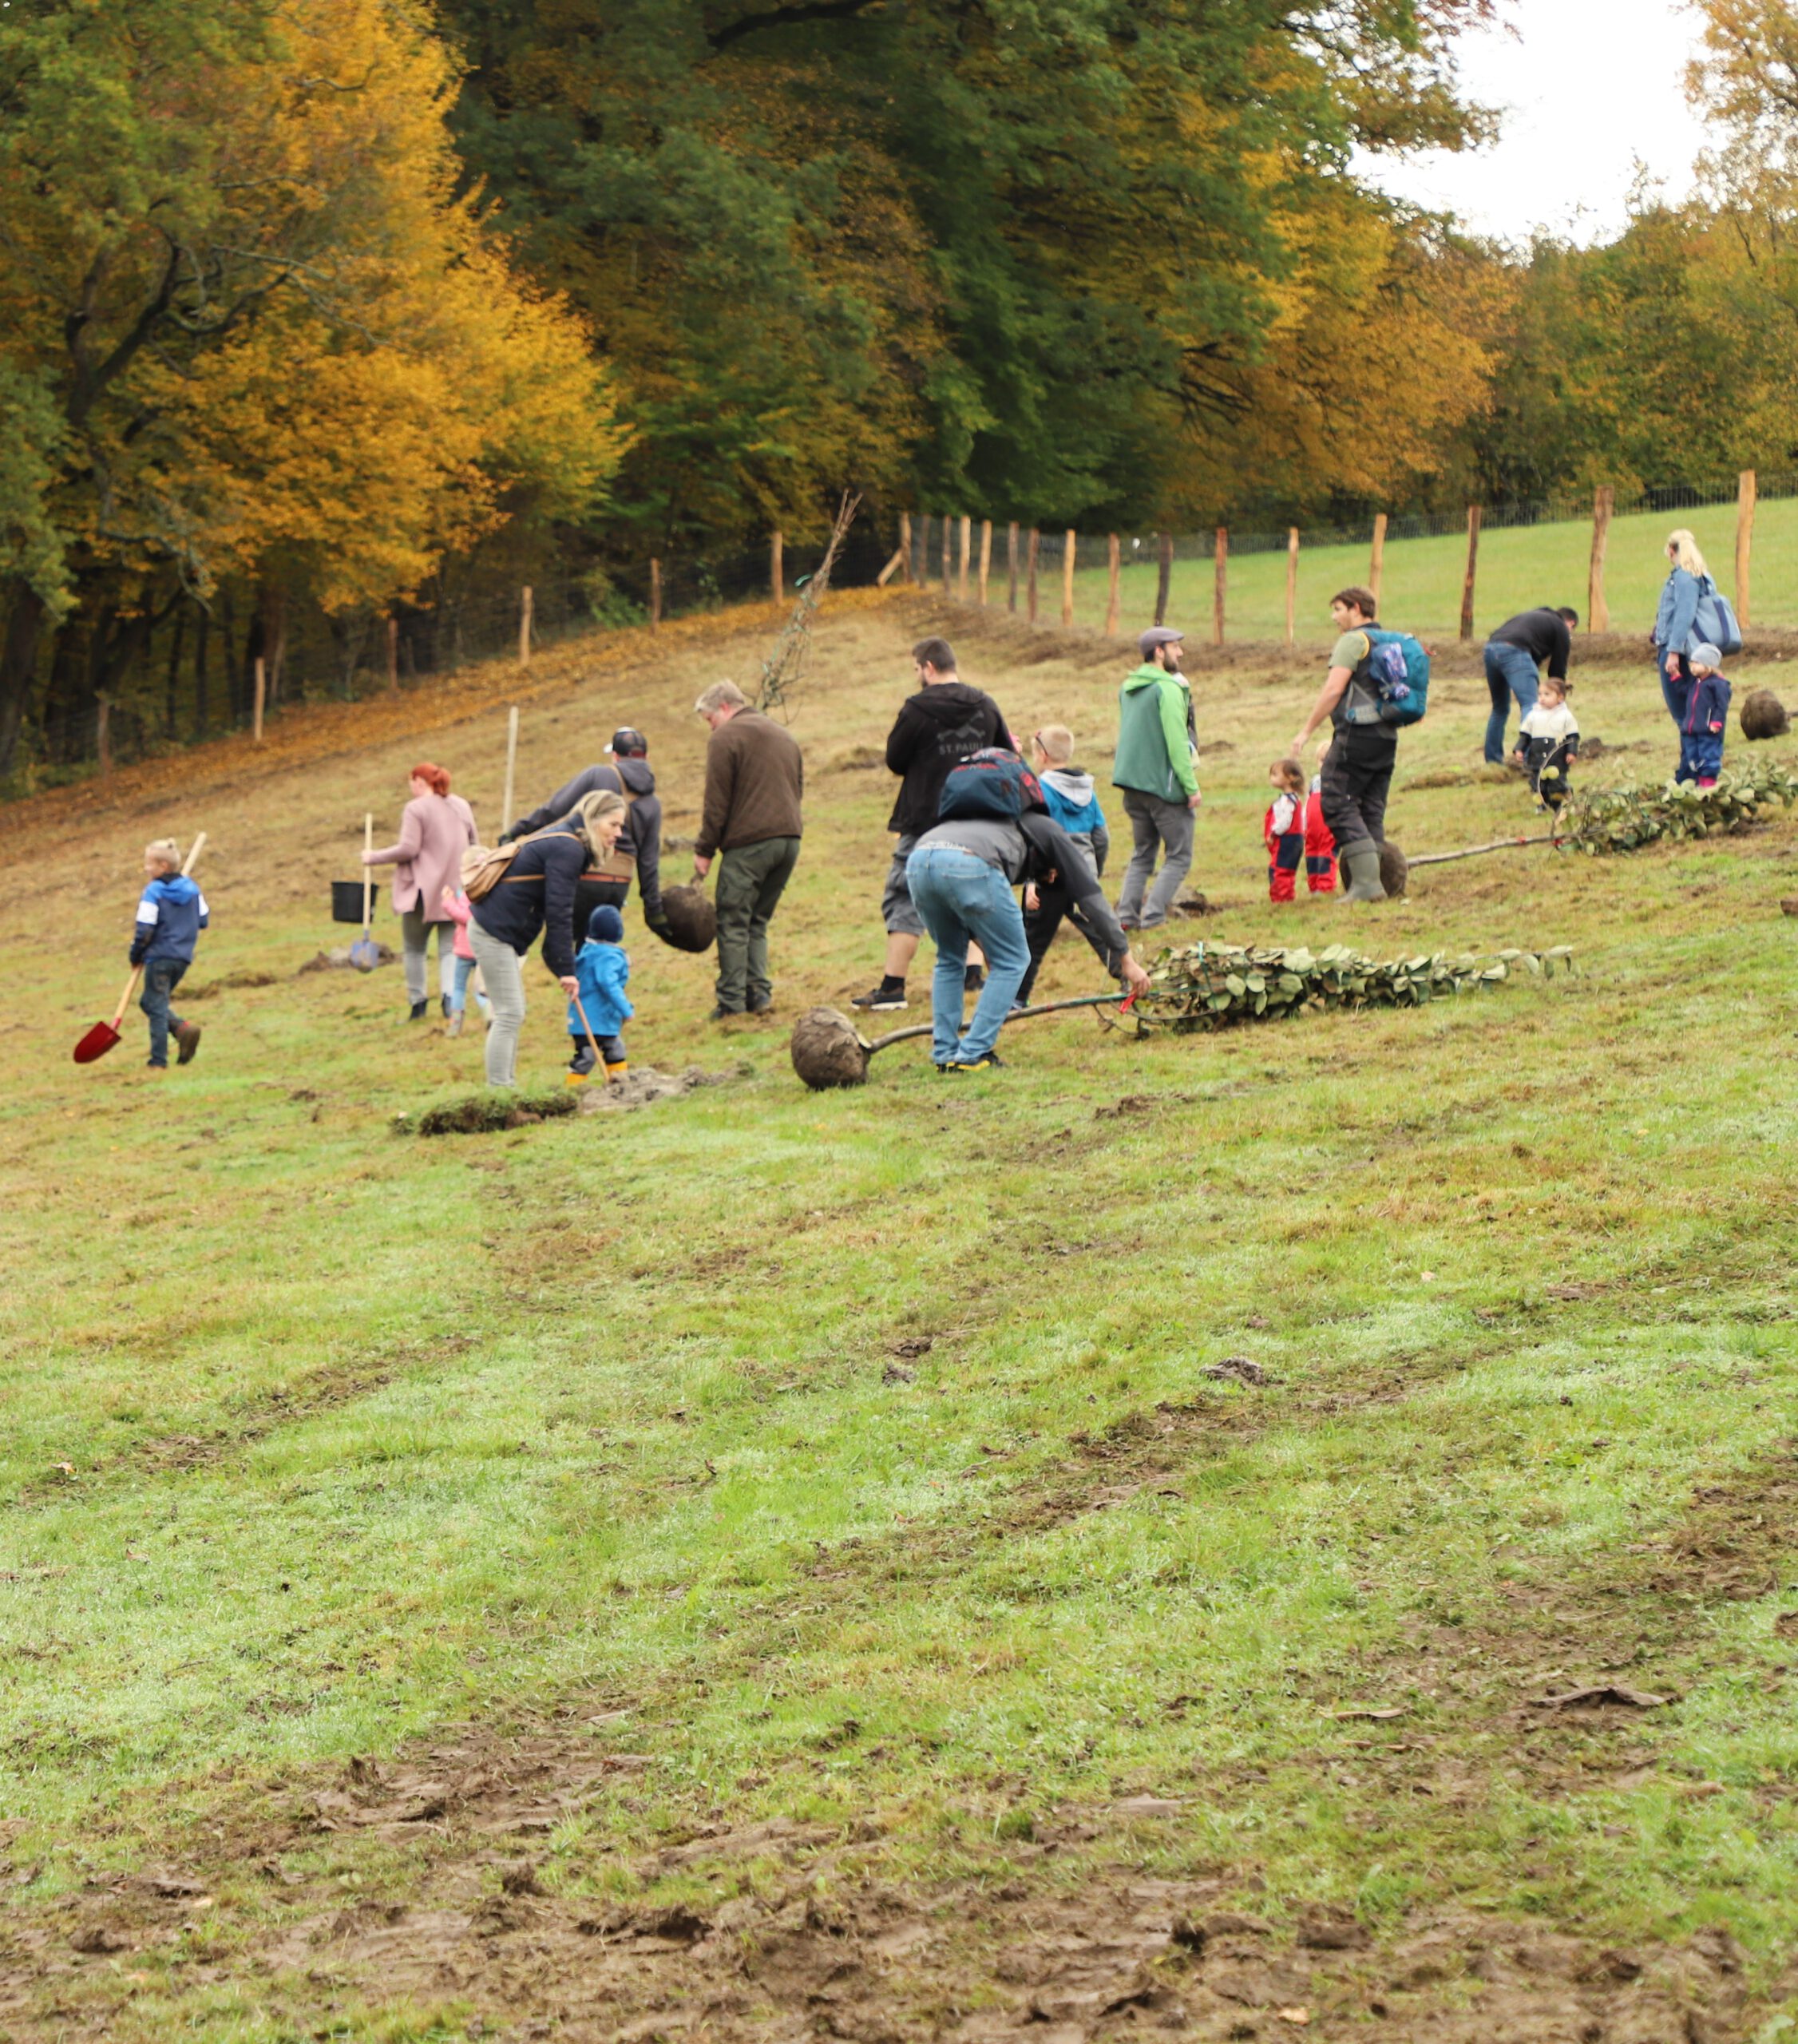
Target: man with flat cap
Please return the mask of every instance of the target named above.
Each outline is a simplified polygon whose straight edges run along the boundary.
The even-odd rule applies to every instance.
[[[1143,632],[1138,642],[1142,664],[1127,677],[1120,693],[1120,722],[1113,777],[1132,827],[1134,848],[1116,909],[1123,929],[1151,929],[1163,925],[1191,864],[1196,810],[1201,802],[1196,774],[1196,725],[1190,688],[1181,670],[1182,632],[1158,624]],[[1158,857],[1163,858],[1160,873],[1149,889]]]
[[[584,875],[575,895],[573,937],[576,948],[585,935],[587,921],[594,907],[604,905],[623,910],[635,873],[644,920],[651,929],[666,938],[667,926],[663,908],[659,873],[662,812],[654,774],[647,760],[648,741],[641,732],[630,727],[615,731],[606,750],[610,759],[585,768],[536,809],[509,826],[499,841],[503,844],[546,827],[567,816],[584,795],[606,790],[623,794],[628,806],[628,822],[606,863]]]

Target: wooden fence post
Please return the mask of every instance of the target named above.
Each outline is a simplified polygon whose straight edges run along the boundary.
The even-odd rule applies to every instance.
[[[1289,646],[1295,642],[1297,584],[1300,540],[1300,529],[1295,526],[1289,529],[1285,603],[1285,640]]]
[[[513,814],[516,760],[519,723],[519,709],[515,704],[509,711],[506,760],[500,829],[503,831],[510,829]]]
[[[1105,627],[1106,636],[1116,636],[1119,623],[1121,549],[1119,536],[1115,532],[1108,536],[1108,589]]]
[[[1225,642],[1228,553],[1228,528],[1220,525],[1215,530],[1214,557],[1214,644],[1221,648]]]
[[[1375,515],[1370,563],[1368,587],[1375,599],[1376,615],[1382,589],[1384,555],[1388,523],[1388,514],[1383,512]]]
[[[1741,472],[1738,482],[1738,516],[1736,547],[1736,608],[1739,624],[1745,629],[1751,623],[1751,564],[1752,536],[1757,495],[1757,472],[1751,469]]]
[[[784,599],[784,550],[783,532],[776,528],[772,533],[770,545],[770,584],[772,600],[778,606]]]
[[[1174,537],[1170,532],[1159,534],[1159,571],[1154,623],[1158,625],[1165,624],[1170,593],[1171,575],[1174,557]]]
[[[957,601],[965,604],[968,598],[971,546],[972,522],[970,516],[964,515],[959,521],[956,594]]]
[[[917,572],[913,578],[921,589],[928,587],[929,558],[929,513],[921,513],[918,522],[918,542]]]
[[[112,703],[109,697],[103,695],[97,698],[97,753],[99,776],[103,779],[109,778],[113,770],[113,763],[110,737],[110,716]],[[259,739],[259,722],[257,735]]]
[[[905,578],[908,580],[913,580],[913,538],[910,514],[907,512],[901,512],[899,521],[898,551],[902,557]]]
[[[398,629],[397,619],[390,613],[386,620],[386,685],[390,691],[397,689],[398,683]]]
[[[528,667],[530,660],[534,604],[533,590],[531,585],[525,585],[521,591],[518,641],[518,662],[521,667]]]
[[[1609,632],[1610,620],[1605,588],[1605,572],[1609,529],[1614,508],[1614,492],[1612,485],[1600,485],[1594,492],[1593,533],[1589,575],[1587,629],[1590,633]]]
[[[1040,549],[1040,529],[1033,525],[1028,532],[1027,553],[1028,582],[1027,586],[1027,620],[1033,626],[1037,624],[1039,612],[1038,572]]]
[[[1483,508],[1475,504],[1467,507],[1467,549],[1459,635],[1463,640],[1471,640],[1474,635],[1474,616],[1477,554]]]
[[[986,607],[988,599],[988,583],[992,552],[992,523],[989,518],[982,521],[979,557],[978,576],[978,600],[980,606]]]
[[[1062,601],[1062,623],[1064,628],[1071,628],[1074,620],[1074,599],[1077,540],[1074,529],[1065,529],[1064,537]]]
[[[650,561],[649,627],[653,631],[658,628],[661,620],[662,604],[662,576],[661,562],[658,557],[651,557]]]
[[[263,657],[259,654],[254,662],[252,713],[252,742],[259,744],[263,740],[266,690],[266,667]]]
[[[1010,521],[1008,530],[1008,609],[1015,615],[1018,607],[1020,526],[1017,521]]]

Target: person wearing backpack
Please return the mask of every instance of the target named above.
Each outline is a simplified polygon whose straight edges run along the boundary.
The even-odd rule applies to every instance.
[[[1669,535],[1665,550],[1670,568],[1661,591],[1651,641],[1656,650],[1657,674],[1665,705],[1673,720],[1683,728],[1693,681],[1692,653],[1699,644],[1712,644],[1726,656],[1741,651],[1741,630],[1732,606],[1721,594],[1689,529],[1678,528]]]
[[[1412,636],[1386,630],[1376,623],[1376,599],[1367,588],[1356,584],[1338,592],[1330,607],[1339,634],[1325,682],[1309,717],[1291,742],[1290,753],[1301,757],[1313,734],[1327,718],[1334,732],[1322,764],[1319,786],[1324,817],[1339,849],[1349,882],[1344,899],[1357,903],[1387,898],[1380,876],[1380,846],[1400,727],[1421,719],[1427,699],[1429,660]]]
[[[1133,848],[1117,907],[1117,918],[1125,930],[1162,925],[1191,866],[1195,812],[1201,800],[1196,775],[1196,728],[1190,687],[1181,670],[1182,632],[1159,624],[1143,632],[1138,641],[1141,664],[1126,678],[1120,691],[1119,736],[1112,774],[1132,827]],[[1159,875],[1148,890],[1158,854],[1163,861]]]
[[[1001,1065],[994,1045],[1031,958],[1015,887],[1038,880],[1066,885],[1108,950],[1107,968],[1134,990],[1147,984],[1147,974],[1131,954],[1127,937],[1107,901],[1095,872],[1065,831],[1049,818],[1039,783],[1014,752],[986,747],[953,768],[942,786],[937,824],[921,834],[907,862],[908,889],[937,951],[933,985],[933,1061],[940,1073]],[[987,976],[971,1020],[964,1027],[965,958],[969,942],[978,941],[988,958]]]

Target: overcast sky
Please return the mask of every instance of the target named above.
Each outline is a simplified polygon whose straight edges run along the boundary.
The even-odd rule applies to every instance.
[[[1695,16],[1669,0],[1511,0],[1508,18],[1515,31],[1470,34],[1459,46],[1465,96],[1499,109],[1502,127],[1495,147],[1475,155],[1432,151],[1407,162],[1364,160],[1361,170],[1388,190],[1434,210],[1453,212],[1475,231],[1510,240],[1524,240],[1539,225],[1585,243],[1612,234],[1622,224],[1638,159],[1674,199],[1689,189],[1689,162],[1697,135],[1682,93],[1684,64],[1699,48]]]

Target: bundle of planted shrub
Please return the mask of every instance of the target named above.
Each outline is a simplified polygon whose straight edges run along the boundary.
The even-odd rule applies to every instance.
[[[1145,1034],[1164,1028],[1177,1033],[1329,1010],[1412,1006],[1488,988],[1519,974],[1543,976],[1572,966],[1572,949],[1563,945],[1539,953],[1511,949],[1489,956],[1433,953],[1379,961],[1339,944],[1314,952],[1306,948],[1248,948],[1207,941],[1165,954],[1150,970],[1150,985],[1139,996],[1132,1013]]]
[[[1630,851],[1664,838],[1693,839],[1742,831],[1756,822],[1776,803],[1788,807],[1798,798],[1798,771],[1785,763],[1757,761],[1745,768],[1725,773],[1709,788],[1669,782],[1657,786],[1578,791],[1559,813],[1554,834],[1558,844],[1594,855]]]

